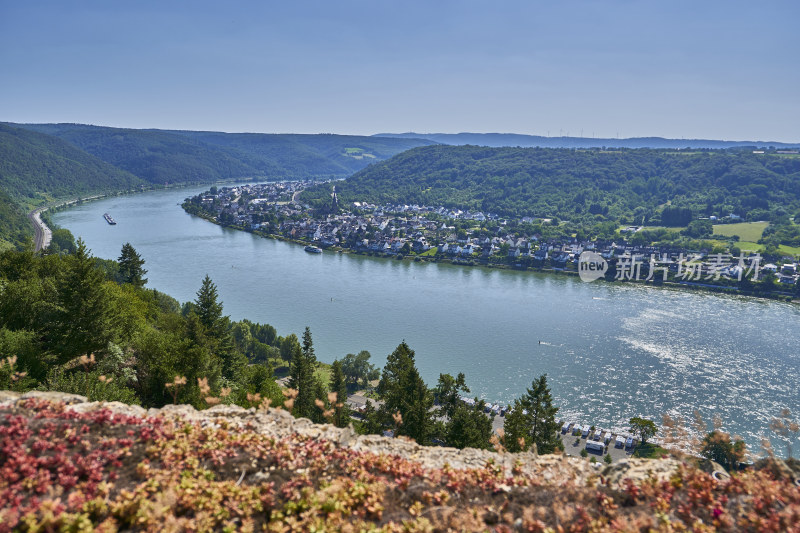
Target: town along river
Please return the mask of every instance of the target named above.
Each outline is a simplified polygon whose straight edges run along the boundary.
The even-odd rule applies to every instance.
[[[631,416],[649,417],[660,423],[663,412],[690,421],[696,408],[707,421],[719,414],[727,431],[744,436],[751,449],[759,449],[759,435],[769,435],[769,420],[785,407],[800,415],[800,307],[787,303],[619,283],[582,283],[577,277],[409,262],[335,253],[309,254],[301,246],[226,229],[185,213],[179,206],[183,199],[201,192],[199,188],[161,191],[105,199],[76,206],[54,215],[55,222],[83,238],[96,256],[116,259],[124,242],[130,242],[147,262],[149,285],[183,301],[193,300],[206,273],[216,282],[226,315],[275,325],[280,335],[301,334],[305,325],[311,328],[318,358],[326,362],[367,349],[378,366],[403,339],[416,351],[416,363],[429,386],[434,386],[439,374],[464,372],[473,394],[493,402],[509,402],[524,393],[535,377],[546,372],[562,418],[612,429],[624,430]],[[118,223],[111,227],[102,217],[107,211]],[[779,454],[785,449],[779,441],[773,440]]]

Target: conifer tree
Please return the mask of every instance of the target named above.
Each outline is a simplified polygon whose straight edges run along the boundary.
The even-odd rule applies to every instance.
[[[118,259],[119,269],[119,277],[121,282],[131,284],[138,288],[142,287],[148,282],[144,277],[148,270],[143,269],[144,261],[138,253],[130,243],[125,243],[122,247],[120,255]]]
[[[376,420],[380,426],[387,427],[396,426],[397,434],[411,437],[420,444],[428,444],[434,429],[433,417],[431,410],[433,403],[433,396],[420,376],[414,362],[414,351],[403,341],[387,359],[377,391],[384,403],[376,413]],[[401,421],[399,425],[394,422],[394,418],[399,412]]]
[[[295,399],[293,412],[296,416],[309,418],[313,420],[316,416],[315,411],[319,411],[314,402],[318,395],[317,384],[315,373],[317,366],[310,329],[306,327],[303,337],[303,345],[294,344],[291,358],[289,386],[298,391]]]
[[[60,309],[57,326],[61,354],[60,361],[63,362],[81,355],[86,355],[104,349],[112,336],[110,329],[110,311],[102,272],[96,267],[93,259],[83,240],[78,238],[76,252],[67,259],[67,269],[61,277],[58,287],[58,302]]]
[[[237,380],[247,364],[247,359],[242,353],[236,350],[230,330],[230,321],[228,317],[223,315],[223,306],[218,297],[217,287],[208,275],[206,275],[199,290],[196,294],[195,311],[200,323],[204,327],[209,349],[219,358],[223,377],[229,380]]]
[[[526,394],[520,399],[515,400],[512,410],[506,415],[504,423],[504,446],[510,451],[524,451],[530,448],[532,444],[536,444],[537,452],[545,454],[552,453],[557,449],[562,449],[563,445],[558,435],[558,426],[555,415],[559,409],[552,405],[552,395],[547,384],[546,373],[532,382],[531,388],[527,389]]]
[[[330,388],[331,392],[336,393],[336,402],[332,407],[334,410],[334,418],[333,423],[338,427],[346,427],[350,422],[350,416],[349,409],[347,405],[347,390],[346,381],[342,369],[342,364],[340,360],[335,360],[332,365],[331,370],[331,379]]]
[[[552,405],[552,395],[547,383],[547,375],[543,374],[532,383],[532,387],[527,390],[527,394],[523,399],[523,403],[528,412],[530,419],[530,429],[531,441],[536,444],[539,453],[548,454],[563,446],[557,432],[559,428],[555,416],[559,409]]]

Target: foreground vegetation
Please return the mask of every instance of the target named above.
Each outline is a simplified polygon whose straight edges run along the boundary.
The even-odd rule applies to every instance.
[[[331,439],[308,437],[298,433],[277,437],[232,424],[229,419],[187,421],[168,417],[149,418],[113,412],[106,408],[68,410],[63,404],[31,399],[0,408],[0,497],[5,504],[0,511],[0,531],[188,531],[490,531],[766,531],[796,531],[800,518],[800,493],[792,480],[767,460],[761,469],[739,473],[719,481],[690,462],[670,465],[663,475],[618,476],[611,466],[603,477],[582,467],[583,462],[530,460],[504,468],[502,454],[489,459],[482,467],[461,469],[425,466],[408,456],[357,451]]]

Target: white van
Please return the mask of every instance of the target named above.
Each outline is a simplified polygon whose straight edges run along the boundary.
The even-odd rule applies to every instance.
[[[600,442],[589,440],[588,440],[586,444],[585,448],[590,451],[596,451],[600,453],[604,452],[604,444]]]

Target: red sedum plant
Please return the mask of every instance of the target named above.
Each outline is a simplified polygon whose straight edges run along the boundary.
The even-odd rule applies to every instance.
[[[668,481],[628,482],[621,490],[607,486],[599,475],[587,480],[558,478],[558,473],[514,468],[510,472],[491,462],[478,469],[427,468],[407,458],[356,451],[326,440],[299,435],[278,439],[232,425],[223,418],[212,423],[182,423],[163,418],[137,418],[102,409],[78,414],[62,404],[30,399],[0,410],[0,531],[214,531],[630,531],[800,531],[800,489],[790,480],[776,480],[766,471],[746,471],[720,482],[688,463],[679,468]]]

